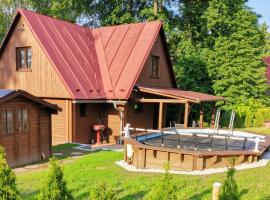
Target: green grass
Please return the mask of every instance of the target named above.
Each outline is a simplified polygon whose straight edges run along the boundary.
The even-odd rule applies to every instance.
[[[123,153],[119,152],[103,151],[89,154],[71,163],[65,164],[63,165],[64,171],[64,177],[67,182],[68,187],[72,192],[76,199],[88,199],[89,190],[93,185],[104,181],[111,185],[118,193],[118,197],[123,200],[141,199],[154,185],[157,180],[159,180],[161,175],[152,173],[150,174],[142,173],[128,172],[114,164],[115,161],[123,159]],[[270,192],[269,188],[270,178],[270,164],[266,167],[247,170],[237,172],[236,177],[240,190],[243,192],[242,199],[247,200],[257,200],[270,199]],[[179,192],[181,199],[202,200],[211,199],[211,192],[212,184],[216,181],[223,182],[226,174],[221,174],[202,176],[174,175],[174,180],[177,184],[179,188]],[[17,180],[18,186],[23,195],[23,199],[34,199],[34,195],[38,193],[45,181],[48,173],[47,169],[42,169],[38,171],[22,173],[17,175]]]
[[[258,127],[260,128],[248,128],[242,129],[240,130],[253,132],[257,133],[270,134],[270,128],[262,127]]]

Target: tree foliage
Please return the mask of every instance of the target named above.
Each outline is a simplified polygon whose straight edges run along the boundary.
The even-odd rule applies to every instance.
[[[232,166],[229,167],[227,172],[227,176],[222,187],[222,191],[220,195],[220,200],[239,200],[241,195],[240,194],[237,184],[234,177],[236,171],[234,167],[234,164],[235,160],[232,160]]]
[[[244,0],[235,1],[229,0],[212,0],[204,16],[207,20],[208,31],[210,34],[208,41],[210,44],[208,51],[208,68],[209,74],[213,82],[213,87],[215,94],[227,97],[228,101],[227,106],[233,105],[240,102],[247,102],[249,98],[261,99],[265,99],[265,94],[268,88],[266,82],[265,75],[265,67],[262,61],[262,57],[264,53],[264,38],[259,26],[257,15],[247,8]]]
[[[15,174],[14,173],[8,165],[6,160],[5,157],[5,152],[2,146],[0,146],[0,199],[3,200],[16,200],[21,199],[19,191],[17,190]]]
[[[165,165],[165,171],[166,171],[161,180],[157,182],[149,193],[144,199],[149,200],[176,200],[178,199],[177,194],[178,193],[176,185],[174,184],[172,175],[168,173],[169,167],[169,165]]]
[[[47,182],[43,189],[41,191],[38,197],[39,200],[72,200],[73,198],[71,194],[68,190],[66,186],[66,182],[63,179],[63,172],[56,159],[55,158],[51,158],[50,161],[50,171],[49,173]]]
[[[90,200],[117,200],[116,195],[116,193],[111,189],[109,185],[105,183],[101,183],[96,185],[92,188],[91,187],[90,196]]]

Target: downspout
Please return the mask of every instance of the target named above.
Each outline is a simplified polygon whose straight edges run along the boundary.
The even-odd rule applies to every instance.
[[[120,137],[118,141],[118,144],[121,144],[121,138],[123,129],[123,125],[124,121],[123,123],[124,118],[123,120],[124,116],[124,112],[120,109],[117,107],[117,104],[114,100],[112,103],[116,111],[117,110],[119,112],[120,116]]]

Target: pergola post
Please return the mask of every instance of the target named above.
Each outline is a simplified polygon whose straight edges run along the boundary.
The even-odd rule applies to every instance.
[[[188,123],[189,109],[189,103],[188,100],[185,104],[185,108],[184,119],[184,128],[188,128]]]
[[[181,104],[178,104],[178,109],[179,115],[178,113],[177,123],[181,124],[181,120],[182,116],[181,117],[182,111],[182,109]]]
[[[215,102],[212,102],[211,109],[211,113],[212,111],[211,116],[211,127],[213,128],[214,127],[215,119],[215,114],[216,110],[215,106]]]
[[[162,128],[163,124],[163,102],[160,102],[159,105],[159,112],[158,125],[158,129],[162,129],[163,127]]]
[[[202,103],[200,103],[200,116],[199,127],[202,128],[203,127],[204,115],[204,104]]]

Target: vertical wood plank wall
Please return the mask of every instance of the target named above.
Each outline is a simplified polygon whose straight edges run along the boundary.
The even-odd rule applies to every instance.
[[[146,103],[148,104],[143,104],[143,107],[141,112],[137,113],[134,112],[134,103],[129,103],[127,106],[127,116],[126,123],[132,124],[131,125],[132,127],[136,127],[152,129],[153,128],[154,108],[154,104]]]
[[[41,97],[71,98],[68,91],[52,65],[45,54],[29,28],[23,18],[20,18],[6,47],[0,59],[0,88],[15,89],[21,89],[26,91],[36,96]],[[32,63],[31,72],[22,72],[16,71],[16,47],[24,47],[29,45],[32,49]]]
[[[71,106],[72,102],[71,100],[59,99],[43,99],[53,104],[57,104],[63,110],[60,112],[58,112],[58,115],[52,115],[52,143],[53,145],[60,144],[67,142],[72,142],[72,127],[73,123],[72,116],[72,111]]]
[[[169,66],[166,58],[164,48],[162,44],[161,36],[159,35],[148,57],[141,73],[137,82],[137,85],[145,86],[166,87],[171,87],[173,86],[173,82],[172,82],[169,70]],[[159,78],[150,78],[151,72],[151,55],[159,56]]]
[[[1,131],[0,132],[0,144],[5,148],[7,161],[12,166],[17,166],[22,165],[36,161],[41,160],[41,154],[44,154],[46,159],[50,156],[51,152],[51,115],[45,110],[36,104],[19,98],[0,104],[0,113],[2,113],[3,109],[12,109],[14,113],[13,116],[13,133],[8,135],[3,135]],[[18,108],[28,108],[28,132],[24,133],[18,133],[17,130],[18,125],[15,123],[17,122],[16,117],[17,117],[16,112]],[[0,130],[2,129],[2,123],[0,123]]]

